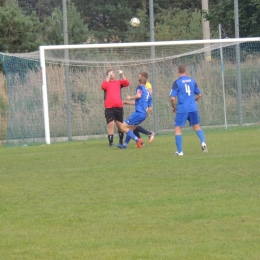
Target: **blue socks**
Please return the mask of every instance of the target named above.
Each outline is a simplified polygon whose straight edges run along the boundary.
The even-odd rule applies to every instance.
[[[138,137],[136,137],[131,129],[126,133],[126,136],[130,136],[129,137],[137,142],[138,141]]]
[[[199,138],[201,142],[202,144],[202,142],[206,143],[205,140],[203,129],[202,131],[201,129],[196,132],[198,137],[199,137]]]
[[[125,146],[126,148],[129,143],[131,139],[127,134],[124,142],[123,144],[124,148]]]
[[[178,153],[182,152],[182,135],[175,135],[175,140]]]

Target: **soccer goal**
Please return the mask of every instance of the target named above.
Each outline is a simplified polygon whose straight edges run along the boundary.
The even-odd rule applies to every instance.
[[[19,54],[10,54],[0,53],[0,58],[4,66],[8,91],[8,118],[6,143],[13,142],[25,143],[36,142],[44,142],[48,144],[55,141],[82,140],[106,135],[106,124],[103,104],[104,94],[100,87],[108,69],[116,70],[121,69],[130,82],[130,87],[122,89],[122,97],[134,93],[139,72],[147,71],[153,87],[153,113],[145,122],[145,127],[158,133],[168,132],[173,130],[173,115],[169,98],[169,94],[173,81],[178,78],[177,68],[180,63],[187,65],[189,75],[194,77],[203,94],[199,102],[199,106],[202,126],[221,126],[226,128],[230,125],[240,125],[259,122],[260,96],[260,38],[240,38],[238,39],[225,39],[182,41],[150,42],[129,43],[41,46],[39,52]],[[125,117],[131,114],[133,106],[125,106]]]

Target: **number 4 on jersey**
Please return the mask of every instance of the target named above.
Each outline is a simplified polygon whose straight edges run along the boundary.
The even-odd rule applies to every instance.
[[[189,97],[191,94],[190,86],[186,84],[185,85],[186,94],[187,92]]]

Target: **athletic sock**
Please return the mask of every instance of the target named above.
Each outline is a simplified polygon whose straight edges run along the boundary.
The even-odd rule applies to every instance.
[[[123,142],[124,132],[118,132],[119,134],[119,143],[122,144],[123,144]]]
[[[201,130],[196,131],[196,133],[199,138],[201,142],[202,144],[202,142],[206,143],[205,140],[204,134],[203,130],[199,129]]]
[[[111,146],[113,143],[113,135],[108,135],[109,145]]]
[[[138,130],[136,128],[133,132],[136,137],[140,138],[140,134]]]
[[[176,145],[178,153],[182,152],[182,135],[176,135],[175,138]]]
[[[129,136],[129,137],[137,142],[139,138],[135,136],[132,130],[130,129],[127,133],[126,135]]]
[[[127,135],[126,134],[125,142],[124,140],[123,146],[127,147],[131,139],[131,137]]]
[[[134,130],[137,130],[139,132],[149,136],[150,135],[153,133],[147,130],[141,126],[136,126],[138,127]]]

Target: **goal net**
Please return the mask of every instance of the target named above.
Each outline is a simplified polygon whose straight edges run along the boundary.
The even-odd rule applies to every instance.
[[[122,89],[122,97],[134,93],[137,83],[138,73],[142,71],[147,72],[153,87],[153,113],[144,123],[144,127],[153,131],[160,133],[172,131],[174,118],[171,108],[169,94],[173,81],[178,78],[177,70],[178,64],[185,64],[188,69],[187,74],[194,77],[203,94],[202,98],[198,102],[202,126],[218,126],[227,127],[231,125],[240,125],[259,122],[260,96],[260,38],[184,41],[104,44],[95,44],[56,46],[41,46],[38,52],[18,54],[12,54],[0,53],[0,59],[4,67],[8,93],[7,116],[5,127],[6,136],[4,140],[6,144],[20,144],[25,145],[36,142],[47,143],[58,141],[77,140],[83,140],[89,138],[102,137],[106,135],[106,121],[104,115],[104,94],[101,88],[101,83],[105,79],[107,70],[112,69],[116,71],[121,68],[130,82],[130,87]],[[133,112],[133,106],[125,106],[125,118]]]

